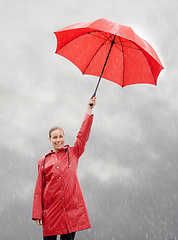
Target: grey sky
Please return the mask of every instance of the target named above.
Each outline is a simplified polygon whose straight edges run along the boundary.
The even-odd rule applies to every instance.
[[[79,22],[89,22],[100,18],[104,18],[117,23],[131,26],[135,32],[150,43],[159,55],[165,69],[159,75],[157,87],[150,85],[136,85],[123,88],[106,80],[102,81],[98,92],[97,104],[94,110],[94,122],[90,138],[85,152],[80,161],[78,173],[87,204],[92,225],[92,229],[78,233],[76,239],[143,240],[176,240],[178,236],[178,192],[177,188],[178,152],[177,144],[178,134],[178,97],[177,92],[178,82],[177,78],[178,72],[178,50],[177,46],[178,34],[178,0],[163,1],[153,0],[148,1],[142,0],[112,0],[108,1],[94,0],[87,1],[81,0],[1,0],[0,5],[0,27],[1,33],[0,42],[1,46],[0,51],[1,68],[0,73],[0,107],[1,111],[0,118],[1,129],[0,150],[0,188],[1,192],[0,205],[0,240],[34,240],[42,239],[42,230],[31,221],[31,213],[33,194],[37,173],[37,160],[52,147],[48,141],[48,130],[51,126],[59,125],[64,129],[66,136],[66,143],[73,144],[83,118],[88,100],[95,88],[97,81],[97,77],[89,76],[82,76],[81,72],[69,61],[55,54],[56,46],[56,40],[53,32],[68,25]]]

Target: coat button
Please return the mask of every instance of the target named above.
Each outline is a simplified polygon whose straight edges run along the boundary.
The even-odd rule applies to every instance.
[[[65,210],[65,208],[62,209]]]
[[[64,198],[61,199],[64,200]]]
[[[57,168],[59,169],[59,165]]]
[[[61,189],[63,189],[62,186]]]
[[[58,178],[61,179],[61,177]]]

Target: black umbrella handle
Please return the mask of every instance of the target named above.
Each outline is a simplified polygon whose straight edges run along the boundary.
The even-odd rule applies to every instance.
[[[96,92],[93,93],[95,94],[93,94],[91,99],[92,99],[96,96]],[[91,106],[93,106],[93,103],[88,104]]]

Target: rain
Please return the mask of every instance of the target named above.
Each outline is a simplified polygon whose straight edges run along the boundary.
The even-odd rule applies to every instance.
[[[132,240],[178,240],[178,192],[177,188],[178,178],[178,149],[177,145],[178,133],[178,101],[177,88],[178,62],[177,58],[178,50],[176,43],[178,39],[178,17],[177,13],[178,4],[177,0],[152,0],[148,1],[114,0],[107,1],[95,0],[86,1],[80,0],[25,0],[3,0],[0,5],[1,36],[0,40],[1,46],[0,52],[1,66],[0,94],[1,98],[0,105],[1,112],[0,119],[1,128],[0,151],[0,187],[1,191],[0,206],[0,239],[12,240],[42,240],[42,228],[38,226],[31,220],[33,196],[37,173],[37,162],[51,147],[48,138],[48,131],[52,126],[59,125],[64,129],[66,137],[66,144],[73,145],[84,116],[89,98],[94,91],[98,78],[93,76],[82,75],[80,71],[69,61],[55,54],[56,46],[56,40],[54,32],[73,23],[93,21],[101,17],[120,24],[131,26],[137,34],[150,43],[156,51],[164,67],[158,78],[157,86],[144,84],[128,86],[123,88],[112,82],[102,79],[97,95],[97,103],[94,109],[94,121],[90,137],[85,152],[80,159],[78,174],[89,213],[92,229],[78,232],[76,236],[77,240],[87,239]]]

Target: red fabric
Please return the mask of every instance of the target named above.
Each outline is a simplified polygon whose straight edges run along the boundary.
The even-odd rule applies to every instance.
[[[57,46],[56,53],[66,58],[76,65],[80,69],[82,73],[91,75],[100,76],[111,45],[112,40],[116,37],[112,48],[102,77],[118,84],[123,87],[128,85],[142,83],[147,83],[155,85],[157,84],[157,78],[163,67],[159,58],[150,44],[138,36],[130,27],[117,24],[104,19],[100,19],[90,23],[80,23],[72,25],[55,32],[57,40]]]
[[[52,151],[47,153],[44,168],[42,168],[44,157],[41,158],[38,162],[38,175],[34,195],[32,217],[33,220],[38,219],[42,219],[42,211],[43,213],[43,235],[45,236],[66,234],[68,233],[86,229],[91,227],[87,210],[85,202],[80,185],[78,180],[77,173],[78,160],[84,151],[86,143],[89,137],[91,127],[93,119],[93,115],[86,114],[75,143],[73,147],[68,148],[69,152],[70,162],[70,169],[68,163],[68,154],[66,148],[66,146],[57,153]],[[45,183],[44,185],[43,176],[45,176]],[[43,205],[43,212],[42,209],[42,203]]]

